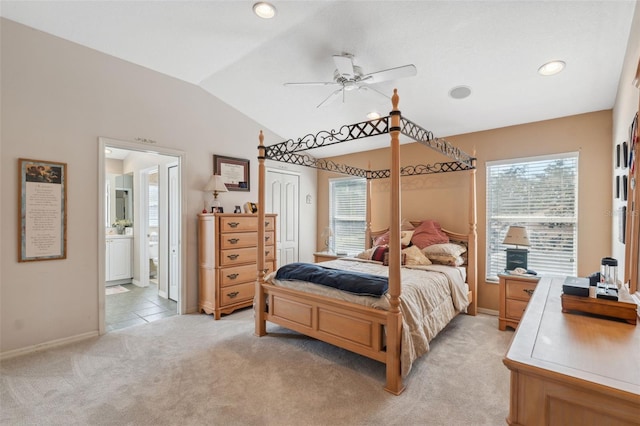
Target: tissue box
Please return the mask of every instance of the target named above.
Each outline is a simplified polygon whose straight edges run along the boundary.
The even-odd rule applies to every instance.
[[[570,295],[584,297],[589,297],[589,293],[590,281],[588,278],[574,277],[566,277],[563,286],[563,293]]]

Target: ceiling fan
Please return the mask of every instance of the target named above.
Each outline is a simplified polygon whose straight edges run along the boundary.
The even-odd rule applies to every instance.
[[[345,93],[348,91],[358,90],[371,91],[387,98],[390,97],[370,85],[374,84],[406,77],[416,76],[417,72],[416,67],[412,64],[402,66],[365,74],[359,66],[353,64],[353,55],[346,53],[340,55],[332,55],[336,68],[334,72],[333,81],[323,82],[292,82],[284,83],[285,86],[340,86],[317,106],[319,108],[330,104],[341,96],[343,103],[345,100]]]

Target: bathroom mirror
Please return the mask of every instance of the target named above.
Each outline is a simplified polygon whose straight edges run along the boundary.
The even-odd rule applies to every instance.
[[[107,222],[106,224],[109,228],[116,220],[128,220],[133,222],[133,173],[120,175],[107,173],[107,180],[106,185],[107,189],[106,212]]]

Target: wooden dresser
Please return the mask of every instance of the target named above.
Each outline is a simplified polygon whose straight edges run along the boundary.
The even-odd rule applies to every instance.
[[[515,334],[510,347],[503,361],[511,373],[510,409],[507,423],[513,425],[574,425],[589,426],[640,425],[640,326],[581,314],[562,313],[561,296],[564,277],[542,277]]]
[[[506,326],[516,328],[536,287],[539,277],[533,276],[529,276],[507,275],[499,274],[499,298],[500,303],[499,308],[499,330],[505,331]]]
[[[209,314],[213,314],[215,319],[220,319],[221,314],[229,314],[237,309],[252,306],[257,275],[257,234],[258,220],[257,215],[251,214],[198,214],[199,253],[199,310]],[[276,267],[275,214],[267,214],[265,221],[265,263],[266,273],[273,271]]]

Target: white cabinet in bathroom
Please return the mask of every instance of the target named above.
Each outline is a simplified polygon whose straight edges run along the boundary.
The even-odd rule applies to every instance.
[[[130,282],[132,278],[132,238],[125,236],[106,236],[106,271],[105,280],[108,285],[113,284],[120,284]]]

